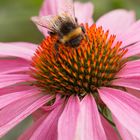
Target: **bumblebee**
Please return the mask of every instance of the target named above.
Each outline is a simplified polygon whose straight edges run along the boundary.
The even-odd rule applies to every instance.
[[[58,36],[58,39],[55,45],[55,48],[58,49],[59,43],[65,44],[65,46],[73,47],[78,47],[78,46],[83,38],[85,33],[85,30],[83,26],[79,25],[75,16],[73,2],[73,0],[62,0],[64,1],[63,8],[61,3],[60,5],[58,0],[58,5],[57,9],[58,13],[57,15],[46,16],[40,17],[32,17],[32,21],[41,26],[48,29],[48,32],[51,36],[56,35]]]

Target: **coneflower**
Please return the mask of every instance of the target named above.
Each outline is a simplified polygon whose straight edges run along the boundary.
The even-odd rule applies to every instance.
[[[126,140],[135,140],[140,139],[140,101],[139,97],[140,83],[140,62],[139,58],[140,48],[140,29],[139,31],[140,21],[135,21],[135,17],[133,12],[122,10],[116,10],[101,17],[96,23],[92,23],[90,12],[86,21],[89,25],[83,21],[83,25],[86,31],[85,36],[77,48],[68,47],[63,44],[59,44],[58,51],[54,48],[57,38],[56,36],[46,36],[47,30],[38,26],[41,31],[45,34],[45,38],[39,46],[28,43],[0,43],[0,57],[2,58],[0,61],[1,68],[0,73],[1,77],[0,82],[0,134],[1,138],[5,134],[17,124],[31,114],[35,123],[23,133],[19,138],[21,140],[77,140],[117,140],[121,139]],[[57,7],[57,3],[53,1],[45,0],[40,16],[51,14],[55,14],[54,7]],[[86,9],[83,14],[83,19],[85,18],[84,15],[88,14],[88,9],[92,9],[92,5],[89,3],[85,4],[76,3],[80,10],[81,8]],[[82,18],[78,16],[80,12],[76,7],[76,14],[78,19],[81,20]],[[134,55],[137,59],[132,59]],[[47,2],[49,6],[45,6]]]

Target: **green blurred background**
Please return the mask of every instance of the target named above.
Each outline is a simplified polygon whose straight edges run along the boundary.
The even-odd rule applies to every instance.
[[[0,42],[8,42],[19,41],[30,42],[39,43],[43,38],[43,36],[37,29],[30,20],[30,16],[38,15],[38,12],[43,0],[0,0]],[[111,10],[119,8],[124,8],[130,10],[134,10],[136,11],[137,19],[139,19],[140,17],[140,0],[89,0],[93,2],[95,6],[95,10],[94,15],[95,20],[103,14]],[[30,117],[25,120],[25,121],[18,125],[15,129],[10,132],[3,138],[0,140],[16,140],[16,138],[31,122],[31,121]],[[80,0],[83,1],[87,1],[85,0]]]
[[[43,36],[38,31],[35,26],[34,26],[30,20],[30,17],[38,14],[38,12],[43,0],[0,0],[0,40],[1,42],[19,41],[23,41],[39,43],[42,40]],[[140,0],[89,0],[92,1],[95,5],[95,9],[94,18],[96,19],[102,15],[102,14],[107,12],[113,9],[120,8],[132,9],[136,11],[137,15],[137,18],[140,18]],[[83,0],[81,1],[85,1],[87,0]]]

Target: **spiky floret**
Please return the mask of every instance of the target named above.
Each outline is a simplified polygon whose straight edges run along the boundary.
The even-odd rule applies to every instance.
[[[115,78],[116,73],[121,69],[126,61],[123,57],[127,51],[126,49],[122,49],[121,46],[122,42],[115,42],[115,35],[109,36],[109,31],[104,32],[101,26],[97,28],[95,24],[90,27],[86,26],[86,37],[82,40],[80,45],[76,48],[72,48],[61,44],[59,47],[58,53],[55,49],[54,46],[58,37],[52,37],[50,36],[45,39],[37,50],[33,58],[32,69],[32,75],[36,80],[36,85],[40,87],[44,90],[48,92],[53,94],[58,93],[66,95],[76,94],[80,96],[84,95],[88,93],[95,93],[96,89],[102,86],[110,86],[111,81]]]

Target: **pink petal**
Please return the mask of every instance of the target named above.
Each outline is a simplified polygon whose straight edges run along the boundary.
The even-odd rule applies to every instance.
[[[117,133],[109,122],[101,115],[100,115],[103,126],[106,134],[107,140],[112,140],[113,137],[113,140],[120,140]]]
[[[61,114],[63,110],[63,108],[60,104],[60,106],[58,106],[48,115],[46,119],[44,119],[44,120],[38,127],[34,132],[30,139],[31,140],[39,139],[42,140],[46,140],[47,137],[47,140],[57,140],[57,126],[59,117]]]
[[[139,98],[140,98],[140,90],[130,89],[132,88],[126,88],[126,91],[131,94]]]
[[[80,102],[78,98],[79,97],[73,96],[71,96],[68,101],[68,102],[65,107],[63,112],[59,119],[58,124],[58,140],[73,140],[75,135],[77,121],[80,107]]]
[[[113,119],[114,120],[118,130],[123,140],[140,140],[137,138],[132,134],[125,128],[124,128],[122,124],[121,126],[121,124],[114,116]]]
[[[42,126],[44,122],[45,124],[45,122],[48,116],[50,119],[51,117],[52,122],[51,120],[51,124],[49,120],[50,125],[53,124],[55,125],[53,127],[49,127],[48,125],[47,129],[48,128],[46,131],[46,126],[44,125],[45,127],[45,132],[44,130],[41,132],[44,132],[44,134],[48,134],[47,136],[47,140],[54,140],[55,138],[54,136],[50,137],[53,139],[48,139],[50,134],[50,132],[51,132],[53,136],[53,132],[55,136],[57,132],[54,132],[57,131],[56,129],[55,131],[52,129],[57,126],[57,122],[56,124],[54,124],[54,120],[52,120],[53,117],[48,115],[52,115],[51,114],[48,110],[46,111],[45,109],[41,109],[41,112],[37,112],[41,114],[35,114],[37,115],[36,118],[36,119],[33,125],[28,129],[20,136],[19,140],[28,140],[32,137],[33,133],[39,133],[36,131],[38,131],[37,129]],[[57,100],[55,103],[52,108],[54,109],[50,111],[56,110],[55,113],[57,113],[56,111],[58,110],[61,105],[62,107],[62,104],[57,104],[58,102]],[[59,113],[56,119],[55,117],[55,121],[57,118],[57,121],[59,117]],[[53,108],[54,106],[55,104],[55,108]],[[57,99],[58,99],[57,97],[56,101]]]
[[[26,43],[28,44],[16,43],[0,43],[0,57],[6,56],[15,57],[23,58],[23,59],[31,61],[33,54],[34,56],[35,50],[36,49],[31,49],[33,48],[29,46],[33,44],[30,44]],[[35,44],[34,46],[36,46]]]
[[[33,96],[22,99],[21,99],[10,104],[1,110],[0,111],[0,137],[1,137],[5,134],[12,128],[17,124],[20,122],[36,110],[42,106],[50,100],[52,99],[52,96],[43,96],[40,94],[36,95],[33,95]]]
[[[58,14],[57,13],[57,0],[52,0],[54,1],[50,0],[44,0],[41,8],[39,14],[39,16],[54,15]],[[61,0],[60,1],[61,3]]]
[[[50,0],[44,0],[44,1],[40,10],[39,15],[40,16],[41,16],[56,15],[57,13],[57,0],[52,0],[54,1]],[[38,29],[42,32],[45,37],[48,35],[48,29],[45,28],[37,25]],[[61,2],[61,0],[58,1]]]
[[[64,103],[64,99],[61,99],[60,95],[56,95],[55,99],[56,97],[54,104],[50,106],[46,106],[46,105],[36,111],[32,114],[34,121],[38,120],[42,115],[47,114],[45,115],[50,114],[50,112],[56,108],[58,106]]]
[[[21,74],[14,74],[8,75],[9,74],[5,75],[0,75],[0,88],[1,88],[12,85],[18,83],[22,82],[26,82],[32,80],[32,79],[29,75]]]
[[[47,113],[48,114],[51,112],[47,112],[43,109],[41,108],[43,107],[40,108],[33,113],[32,112],[32,117],[33,121],[36,121],[40,119],[45,113],[47,117]]]
[[[81,102],[80,109],[80,113],[78,119],[77,129],[76,133],[75,138],[74,140],[100,140],[104,139],[102,140],[107,140],[104,129],[103,128],[99,113],[97,108],[96,103],[92,95],[86,95],[86,96]]]
[[[39,91],[33,90],[26,90],[28,91],[24,91],[12,93],[0,96],[0,109],[13,102],[18,100],[26,98],[32,96],[39,93],[37,92]]]
[[[105,87],[98,90],[101,98],[103,101],[111,111],[112,113],[118,120],[122,125],[124,127],[131,133],[137,137],[140,138],[140,105],[140,99],[135,97],[128,93],[120,90],[108,88],[106,88]]]
[[[75,13],[76,17],[78,20],[78,22],[79,24],[84,23],[88,23],[89,25],[93,24],[93,17],[92,19],[93,13],[93,8],[94,10],[93,5],[91,2],[84,3],[76,2],[75,1],[75,6],[74,4],[75,9]],[[82,9],[82,13],[81,11]]]
[[[9,44],[22,47],[35,51],[36,51],[36,50],[38,46],[39,45],[27,42],[11,42],[7,43]]]
[[[35,86],[23,85],[14,85],[16,86],[12,86],[1,88],[0,89],[0,95],[3,95],[16,92],[21,92],[22,91],[36,89],[36,87]]]
[[[121,9],[117,10],[114,10],[104,15],[98,19],[96,24],[98,25],[96,26],[103,26],[104,30],[108,30],[109,28],[110,33],[113,34],[121,34],[119,33],[123,32],[129,28],[131,24],[135,22],[136,18],[135,20],[135,13],[132,11],[128,11]]]
[[[123,58],[127,58],[132,56],[136,56],[136,55],[140,54],[140,43],[139,42],[133,45],[129,45],[131,46],[127,47],[128,51],[124,56]],[[137,31],[136,30],[136,32],[137,32]],[[140,34],[139,33],[139,35],[140,35]],[[139,41],[140,41],[140,40],[139,39]]]
[[[57,107],[59,105],[64,103],[65,102],[64,99],[62,99],[60,95],[56,95],[54,104],[50,106],[43,106],[42,109],[44,109],[46,112],[51,111]]]
[[[117,77],[129,78],[130,77],[140,76],[140,60],[135,60],[137,61],[131,61],[126,63],[124,67],[120,70],[116,76]]]
[[[29,61],[27,61],[23,59],[15,58],[17,59],[9,59],[5,58],[7,59],[0,59],[0,64],[1,68],[0,69],[0,74],[4,73],[2,74],[6,73],[4,74],[8,73],[5,71],[10,71],[11,70],[25,67],[29,67],[30,65]]]
[[[120,86],[125,87],[132,88],[133,89],[140,90],[140,76],[136,76],[138,77],[123,78],[121,78],[114,80],[113,79],[112,85]]]
[[[13,74],[11,73],[15,74],[19,74],[17,73],[23,74],[29,72],[30,68],[29,70],[29,67],[18,67],[20,68],[16,67],[18,68],[10,69],[6,71],[1,72],[0,75],[7,74]]]
[[[132,60],[134,61],[130,61],[125,64],[127,68],[132,68],[139,67],[140,63],[140,60]]]
[[[129,45],[140,41],[140,37],[139,39],[140,33],[140,20],[136,22],[129,27],[126,31],[121,34],[119,38],[122,40],[122,47],[124,47],[129,46]]]

